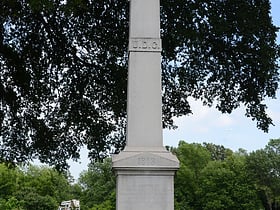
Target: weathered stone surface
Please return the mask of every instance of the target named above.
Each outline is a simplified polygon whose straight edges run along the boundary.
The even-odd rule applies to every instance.
[[[113,157],[113,168],[118,169],[123,169],[127,170],[131,169],[140,170],[143,168],[151,170],[152,167],[155,170],[168,170],[168,169],[172,170],[177,169],[179,168],[179,164],[177,159],[175,156],[168,152],[156,152],[144,151],[140,151],[138,152],[123,152],[120,154]]]
[[[162,147],[162,132],[161,89],[160,52],[130,52],[129,57],[128,89],[128,95],[127,110],[128,114],[127,135],[127,147]]]
[[[117,209],[122,210],[169,210],[173,209],[174,204],[173,177],[172,175],[167,175],[163,171],[162,174],[157,173],[153,175],[153,172],[147,171],[140,171],[143,173],[133,174],[119,174],[117,180],[118,184],[117,191]]]

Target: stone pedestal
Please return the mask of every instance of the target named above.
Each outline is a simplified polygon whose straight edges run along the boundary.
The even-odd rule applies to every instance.
[[[137,152],[129,152],[125,151],[120,154],[113,157],[113,167],[116,172],[117,178],[117,210],[174,210],[174,174],[179,166],[177,158],[166,151],[156,152],[147,151]]]

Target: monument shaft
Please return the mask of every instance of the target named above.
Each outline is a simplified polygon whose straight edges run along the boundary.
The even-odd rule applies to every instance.
[[[129,44],[128,98],[127,110],[128,112],[127,137],[127,150],[139,150],[139,147],[147,147],[153,150],[162,150],[163,148],[162,140],[161,99],[161,51],[160,28],[160,9],[159,0],[130,0],[130,21]]]
[[[176,157],[167,151],[163,146],[162,130],[161,67],[161,50],[160,27],[160,0],[130,0],[130,20],[129,43],[128,95],[127,110],[128,117],[127,122],[127,140],[125,149],[120,154],[113,156],[113,168],[117,177],[117,210],[174,210],[174,185],[173,181],[175,172],[179,167],[179,163]]]

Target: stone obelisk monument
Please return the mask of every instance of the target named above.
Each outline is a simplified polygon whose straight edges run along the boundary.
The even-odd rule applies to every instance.
[[[127,122],[127,140],[125,149],[120,154],[113,156],[113,168],[117,177],[117,210],[174,210],[174,175],[179,166],[177,158],[166,150],[163,145],[162,130],[161,69],[161,50],[160,27],[160,0],[130,0],[130,20],[129,45],[128,95],[127,110],[128,117]]]

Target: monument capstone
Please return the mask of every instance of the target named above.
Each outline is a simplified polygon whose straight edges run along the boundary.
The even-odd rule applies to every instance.
[[[179,167],[179,162],[177,158],[165,149],[163,145],[162,128],[161,72],[161,56],[160,21],[160,0],[130,0],[130,15],[129,38],[129,44],[128,48],[129,52],[128,87],[126,148],[120,154],[113,156],[112,162],[112,166],[117,178],[117,197],[116,210],[174,210],[174,175]]]

